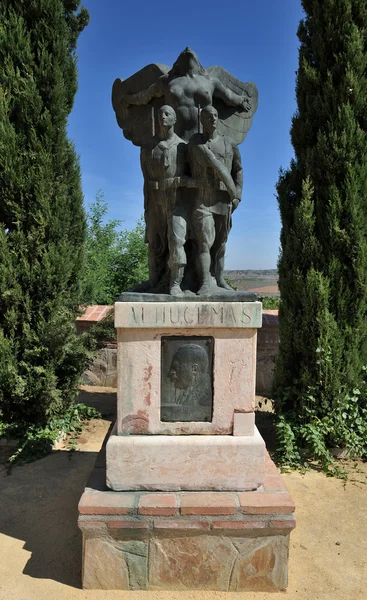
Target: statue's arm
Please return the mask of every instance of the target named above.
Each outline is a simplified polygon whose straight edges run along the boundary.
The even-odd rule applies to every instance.
[[[165,85],[166,75],[159,78],[156,82],[151,85],[146,89],[138,92],[134,94],[127,94],[123,96],[123,100],[128,104],[133,105],[145,105],[149,103],[153,98],[158,98],[163,96],[165,92]]]
[[[233,180],[236,188],[236,197],[238,200],[237,206],[241,198],[242,194],[243,182],[243,171],[240,152],[238,146],[234,144],[233,149],[233,158],[231,174]]]
[[[214,90],[213,95],[222,100],[226,104],[230,106],[237,106],[242,108],[247,111],[251,108],[249,100],[245,94],[241,95],[232,92],[229,88],[224,86],[218,78],[214,78]]]
[[[204,144],[198,144],[193,146],[192,151],[193,159],[197,161],[203,168],[209,167],[213,168],[215,172],[219,178],[224,183],[231,198],[231,201],[236,195],[236,189],[230,172],[215,156]]]

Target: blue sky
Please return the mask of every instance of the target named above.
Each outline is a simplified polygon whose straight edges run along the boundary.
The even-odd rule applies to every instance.
[[[259,106],[250,131],[244,143],[240,146],[244,171],[244,187],[242,201],[234,215],[233,226],[227,246],[226,269],[276,269],[279,246],[280,223],[275,191],[279,168],[288,166],[293,153],[289,133],[292,115],[295,111],[295,75],[298,59],[297,27],[302,15],[300,0],[265,0],[233,2],[174,2],[162,4],[144,0],[125,2],[121,0],[84,0],[83,4],[90,11],[90,24],[81,34],[78,45],[79,88],[69,123],[69,134],[80,157],[86,206],[95,199],[97,190],[102,190],[109,207],[108,218],[123,219],[123,228],[132,228],[143,211],[142,177],[139,160],[139,149],[126,140],[116,122],[111,103],[111,87],[116,76],[125,79],[148,64],[156,62],[171,66],[181,51],[188,45],[196,51],[204,67],[218,64],[243,81],[254,81],[259,88]]]

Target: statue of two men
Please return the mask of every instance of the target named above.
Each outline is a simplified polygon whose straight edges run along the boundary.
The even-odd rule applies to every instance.
[[[215,286],[230,290],[224,279],[224,264],[225,246],[231,225],[233,211],[241,200],[242,190],[242,170],[240,152],[231,138],[217,135],[218,112],[210,105],[201,111],[202,134],[195,134],[187,145],[174,132],[176,116],[172,107],[165,105],[158,112],[160,131],[153,139],[150,145],[141,149],[141,164],[144,177],[146,236],[149,249],[149,281],[151,289],[155,289],[164,278],[167,263],[170,271],[169,293],[176,296],[185,295],[181,287],[187,261],[184,246],[189,236],[194,241],[196,253],[195,265],[199,284],[198,295],[209,295]]]
[[[224,278],[224,263],[225,247],[232,222],[232,213],[240,202],[242,191],[242,165],[237,144],[243,141],[251,125],[253,115],[257,107],[257,90],[253,83],[244,84],[220,67],[203,68],[194,52],[187,47],[180,55],[171,69],[162,65],[149,65],[125,81],[115,80],[112,99],[118,122],[126,137],[141,147],[141,163],[144,179],[144,206],[149,259],[149,281],[143,291],[166,292],[176,296],[194,293],[203,296],[230,289]]]

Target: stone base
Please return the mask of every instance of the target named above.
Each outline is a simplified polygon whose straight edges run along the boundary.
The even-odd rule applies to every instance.
[[[265,484],[260,492],[200,492],[156,493],[107,491],[105,461],[101,452],[79,504],[79,526],[83,534],[83,585],[84,589],[162,590],[273,591],[285,589],[287,584],[289,537],[295,523],[293,514],[294,506],[283,481],[267,454],[265,462]]]
[[[255,434],[250,436],[203,436],[199,435],[183,436],[146,436],[142,435],[130,436],[111,435],[107,443],[107,485],[115,491],[132,490],[155,490],[159,491],[194,490],[202,491],[209,490],[256,490],[262,485],[264,478],[264,463],[265,443],[255,426]]]

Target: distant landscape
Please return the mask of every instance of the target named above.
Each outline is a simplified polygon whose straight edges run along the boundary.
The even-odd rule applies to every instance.
[[[272,297],[279,297],[278,278],[278,274],[276,269],[272,269],[270,270],[227,270],[225,274],[226,278],[239,290],[244,290],[255,291],[261,295]]]

